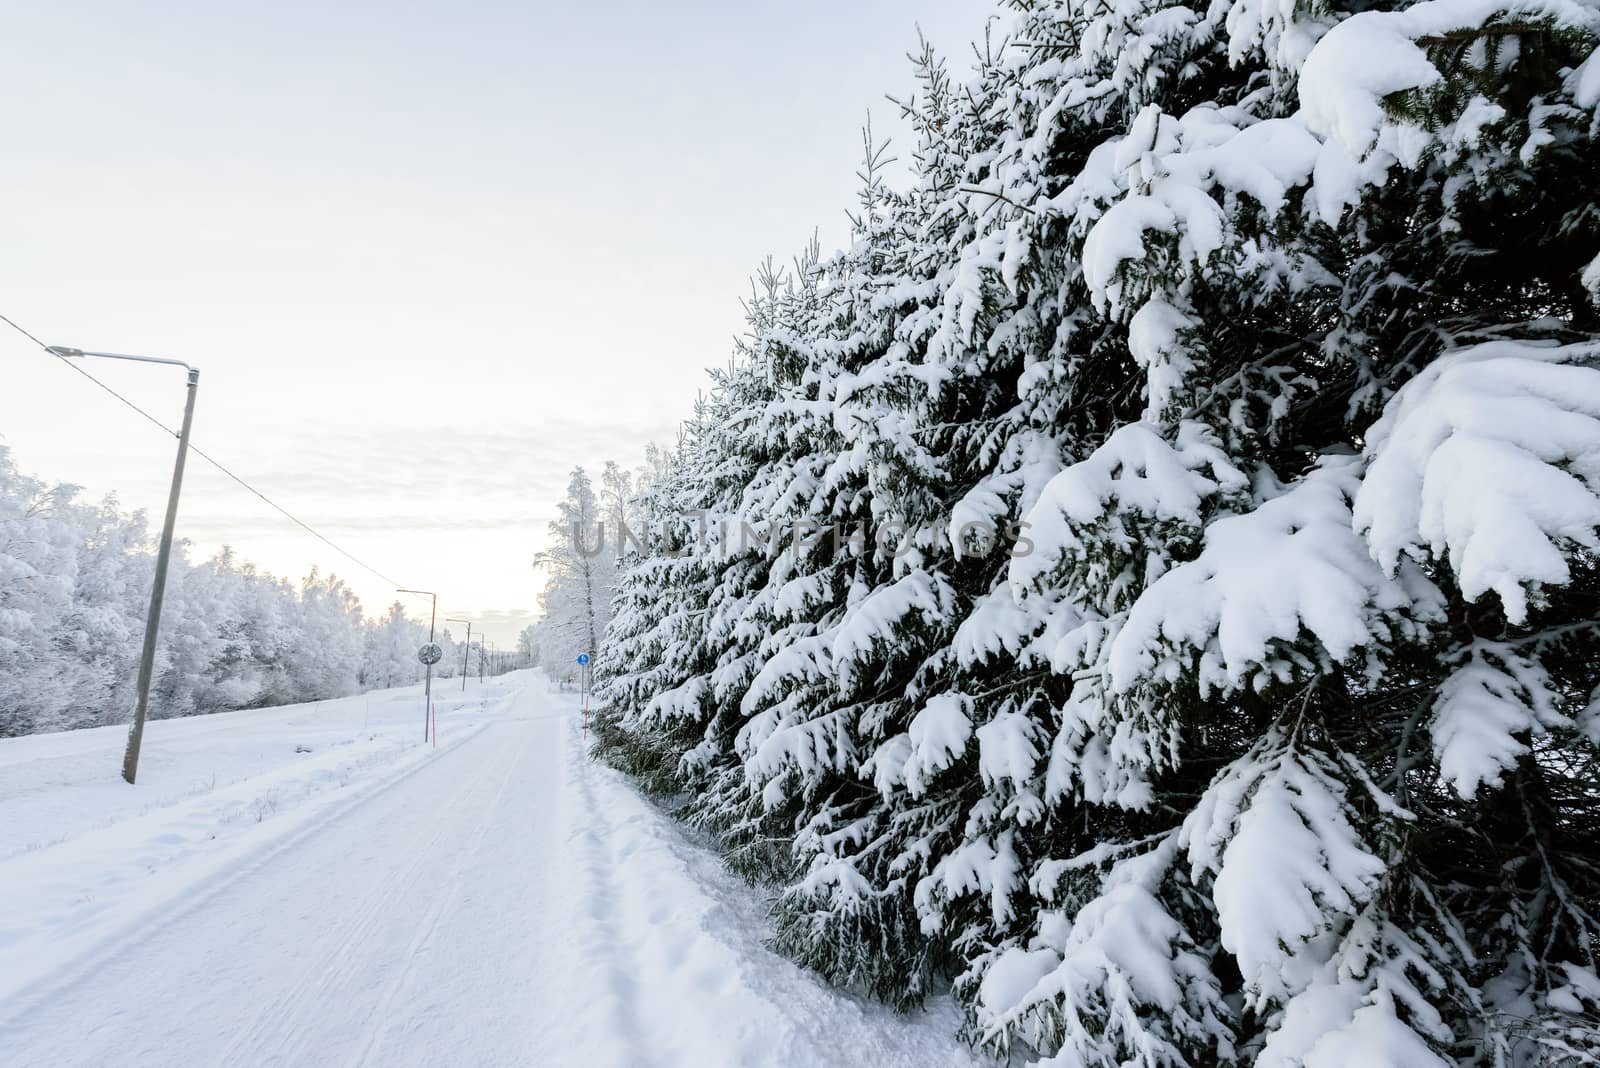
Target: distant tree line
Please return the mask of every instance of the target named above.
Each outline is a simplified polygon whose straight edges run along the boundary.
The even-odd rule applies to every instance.
[[[122,512],[113,499],[91,505],[70,485],[48,485],[19,472],[8,449],[0,446],[0,737],[121,722],[130,718],[154,564],[152,537],[143,512]],[[331,698],[375,688],[410,684],[422,676],[415,650],[427,639],[427,623],[409,619],[398,601],[381,620],[366,620],[357,597],[336,577],[314,570],[298,584],[260,571],[226,548],[206,562],[191,562],[180,544],[170,571],[151,696],[151,716],[162,718]],[[435,674],[452,675],[461,669],[461,648],[444,632],[445,655]]]

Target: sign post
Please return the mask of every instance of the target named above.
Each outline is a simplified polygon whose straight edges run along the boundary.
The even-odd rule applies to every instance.
[[[425,689],[424,732],[424,742],[428,740],[430,732],[432,665],[442,659],[442,650],[435,642],[435,628],[437,608],[437,596],[436,592],[402,588],[398,588],[397,592],[431,597],[429,636],[428,642],[418,650],[418,659],[427,666]]]
[[[580,668],[580,686],[583,702],[583,736],[586,741],[589,716],[589,666],[591,658],[588,653],[582,653],[577,658],[577,662]]]
[[[425,742],[431,730],[436,748],[436,725],[430,726],[434,714],[431,696],[431,682],[433,666],[442,659],[443,651],[439,644],[430,640],[419,648],[417,655],[419,661],[426,666],[425,689]]]

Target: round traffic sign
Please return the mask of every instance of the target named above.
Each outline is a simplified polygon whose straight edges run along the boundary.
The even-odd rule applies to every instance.
[[[587,665],[590,661],[590,656],[586,653],[578,655],[577,659],[577,663],[581,665]]]
[[[430,642],[422,645],[417,652],[417,659],[426,666],[438,663],[442,658],[443,652],[442,648],[438,643]]]

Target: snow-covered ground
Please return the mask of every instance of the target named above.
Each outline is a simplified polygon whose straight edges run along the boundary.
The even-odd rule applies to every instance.
[[[122,727],[0,741],[0,1059],[7,1065],[440,1065],[952,1065],[976,1063],[954,1040],[955,1010],[947,1001],[907,1017],[840,993],[763,948],[764,903],[618,777],[586,758],[573,695],[550,692],[540,676],[523,672],[481,685],[440,684],[438,749],[423,745],[420,687],[320,703],[150,724],[137,787],[119,779]]]

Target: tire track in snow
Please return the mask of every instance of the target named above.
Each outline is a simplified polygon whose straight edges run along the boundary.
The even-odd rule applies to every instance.
[[[482,809],[478,823],[469,843],[457,853],[457,861],[446,884],[442,886],[404,953],[402,966],[386,984],[378,1000],[360,1023],[362,1036],[356,1052],[344,1062],[350,1066],[378,1063],[372,1056],[388,1022],[390,1009],[415,968],[418,956],[432,939],[441,919],[458,900],[465,873],[471,861],[479,852],[515,772],[522,763],[528,746],[524,739],[523,744],[509,751],[512,755],[506,762],[505,772],[488,804]]]
[[[408,842],[410,859],[395,879],[380,882],[370,890],[341,937],[322,949],[305,968],[301,979],[261,1008],[248,1026],[238,1033],[221,1058],[221,1063],[234,1064],[296,1063],[285,1056],[305,1041],[305,1029],[300,1025],[308,1007],[319,1003],[367,961],[354,950],[367,941],[385,919],[402,910],[420,884],[427,864],[433,860],[433,849],[451,828],[453,814],[465,804],[481,780],[471,780],[454,792],[446,805],[432,811],[428,822]]]
[[[449,759],[485,728],[474,724],[468,737],[449,747],[438,759],[409,762],[351,790],[328,798],[311,817],[244,854],[238,863],[213,871],[181,888],[183,893],[147,902],[118,922],[117,927],[76,952],[66,961],[0,1008],[0,1036],[18,1025],[20,1020],[92,977],[108,963],[138,953],[143,946],[162,936],[200,909],[313,838],[409,783],[416,776]]]

